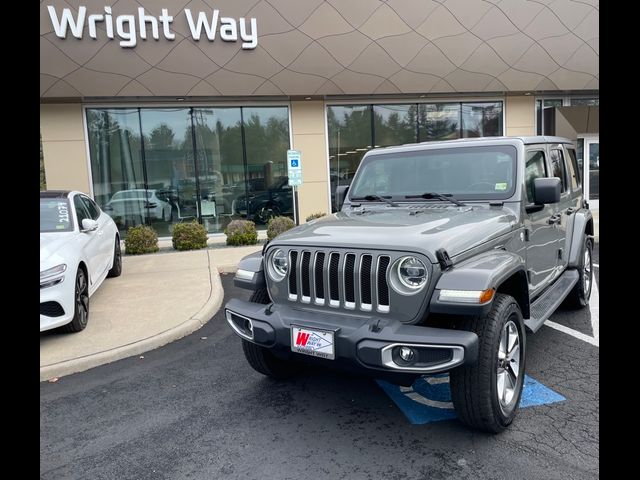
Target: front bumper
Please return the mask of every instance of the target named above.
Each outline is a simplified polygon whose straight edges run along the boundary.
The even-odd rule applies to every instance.
[[[75,286],[71,272],[67,271],[64,276],[62,282],[52,286],[40,289],[40,304],[41,308],[40,321],[40,332],[52,329],[67,324],[73,320],[75,304],[74,302]],[[55,302],[59,304],[62,311],[62,315],[50,316],[43,313],[43,305],[49,302]]]
[[[411,383],[416,376],[429,373],[445,372],[461,365],[474,363],[477,359],[478,337],[472,332],[403,324],[392,319],[373,316],[339,314],[328,312],[319,312],[283,305],[270,304],[265,305],[235,299],[231,299],[225,306],[225,316],[233,331],[244,339],[268,348],[279,358],[318,364],[390,380],[402,384]],[[335,361],[297,353],[291,351],[291,324],[300,327],[334,331]],[[403,366],[395,362],[394,347],[409,346],[420,352],[420,358],[432,359],[417,366]]]

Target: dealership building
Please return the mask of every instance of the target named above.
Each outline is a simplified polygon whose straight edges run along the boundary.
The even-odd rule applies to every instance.
[[[221,233],[232,218],[250,218],[261,228],[273,215],[288,215],[302,223],[312,213],[336,210],[332,197],[338,185],[348,185],[363,155],[370,149],[415,142],[485,136],[554,134],[576,141],[584,188],[592,209],[599,209],[599,2],[595,0],[545,2],[462,0],[323,0],[99,1],[53,0],[40,3],[40,131],[48,189],[75,189],[89,193],[123,228],[145,222],[167,237],[174,223],[198,219],[212,234]],[[301,184],[294,188],[289,184],[287,150],[300,151]]]

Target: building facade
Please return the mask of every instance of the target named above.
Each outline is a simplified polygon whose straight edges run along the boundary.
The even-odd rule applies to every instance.
[[[599,1],[552,2],[457,0],[436,1],[416,0],[299,0],[141,1],[52,0],[40,4],[40,71],[41,135],[48,189],[77,189],[89,193],[122,227],[142,223],[151,224],[165,237],[174,223],[197,218],[212,233],[220,233],[232,218],[250,218],[261,228],[272,215],[290,215],[301,223],[312,213],[336,210],[332,198],[337,186],[348,183],[367,150],[406,143],[480,136],[562,134],[576,140],[582,161],[585,188],[592,203],[598,203],[599,142],[598,137],[599,88]],[[287,151],[291,148],[301,153],[303,183],[294,191],[287,178]]]

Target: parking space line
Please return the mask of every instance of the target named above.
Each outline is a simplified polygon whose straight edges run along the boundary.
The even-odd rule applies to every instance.
[[[545,321],[545,325],[574,337],[599,348],[599,294],[597,284],[597,282],[593,281],[589,305],[589,306],[593,336],[589,336],[583,333],[565,326],[549,320]]]
[[[594,266],[592,267],[599,268],[599,264],[593,263],[592,265]]]
[[[557,323],[549,320],[545,322],[545,325],[552,328],[572,336],[578,339],[595,346],[599,347],[599,342],[593,337],[584,334],[578,331]]]
[[[589,304],[590,313],[592,328],[593,336],[599,347],[599,291],[596,279],[594,277],[592,280],[592,289]]]

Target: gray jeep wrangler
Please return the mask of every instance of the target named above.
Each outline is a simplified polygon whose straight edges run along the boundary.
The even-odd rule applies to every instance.
[[[449,371],[452,400],[460,420],[472,428],[493,432],[503,431],[513,420],[522,394],[526,359],[526,332],[536,332],[563,301],[582,308],[588,303],[592,282],[593,220],[582,192],[580,172],[573,143],[566,138],[537,136],[480,138],[416,144],[372,150],[364,156],[349,188],[336,191],[341,211],[281,233],[260,252],[242,259],[233,282],[254,292],[248,302],[232,298],[225,306],[226,320],[242,341],[245,358],[257,372],[280,379],[298,371],[306,362],[383,379],[401,385],[410,385],[421,375]]]

